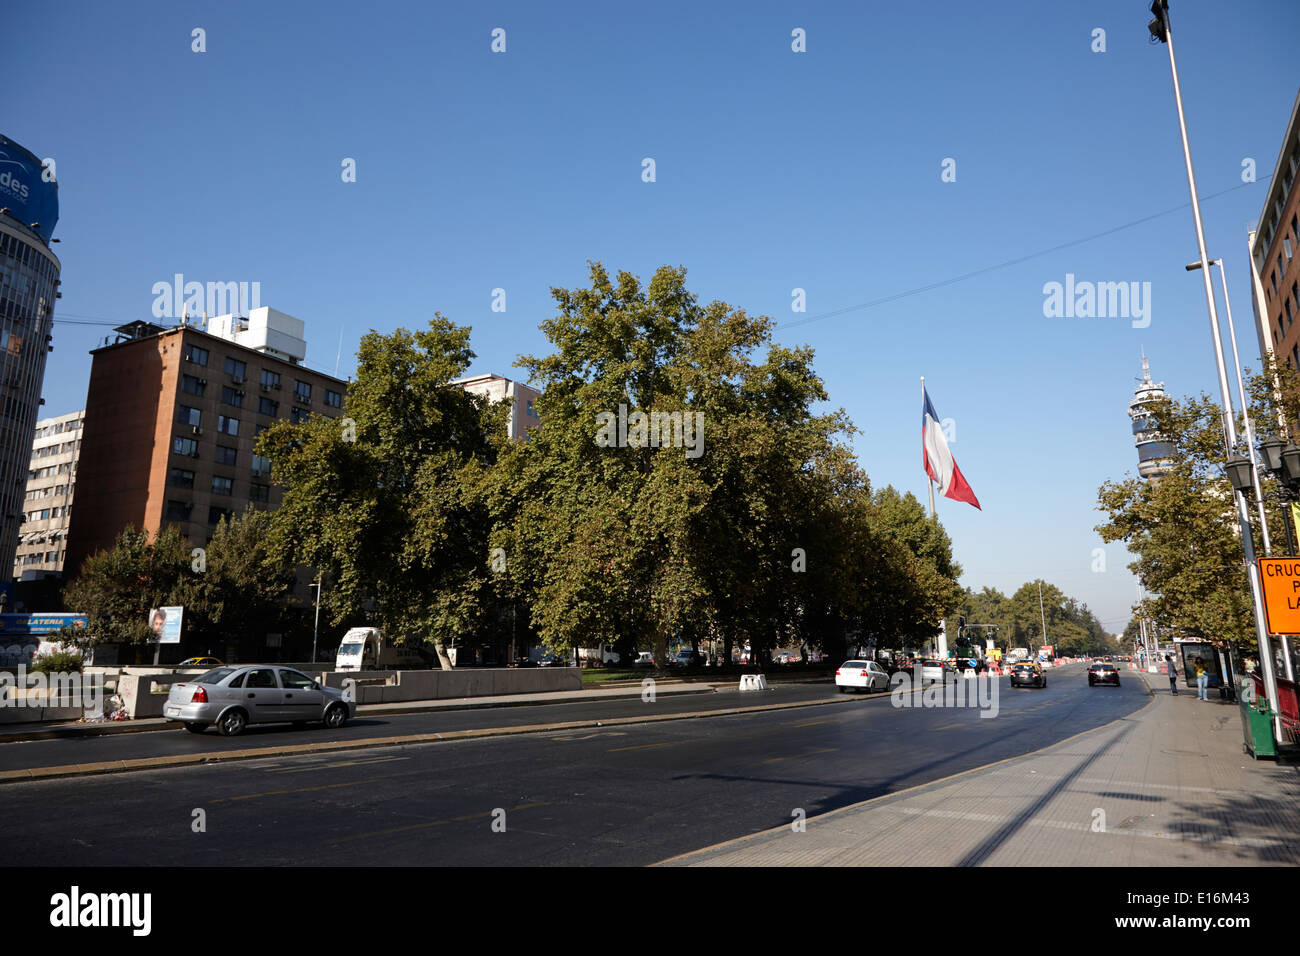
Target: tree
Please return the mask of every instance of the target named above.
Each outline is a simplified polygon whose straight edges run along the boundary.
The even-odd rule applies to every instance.
[[[270,556],[276,561],[309,565],[330,578],[321,605],[332,621],[369,613],[395,640],[432,644],[444,668],[451,667],[445,648],[457,638],[477,633],[492,621],[497,599],[490,578],[485,480],[505,441],[505,409],[452,384],[470,365],[469,331],[436,314],[427,330],[365,335],[359,348],[357,378],[348,391],[344,422],[315,416],[298,425],[280,422],[260,435],[258,451],[271,459],[275,478],[284,488],[282,507],[274,512],[267,537]]]
[[[168,524],[151,543],[148,532],[129,526],[121,532],[112,547],[96,553],[85,560],[78,576],[64,588],[64,605],[87,616],[87,627],[62,636],[83,646],[105,643],[144,645],[154,637],[148,617],[151,609],[163,606],[189,605],[196,594],[196,577],[191,570],[191,549],[176,527]]]
[[[1171,444],[1174,464],[1170,474],[1152,481],[1135,478],[1106,483],[1099,489],[1099,506],[1109,519],[1097,528],[1104,541],[1123,540],[1136,558],[1129,566],[1140,579],[1149,596],[1133,610],[1162,626],[1209,639],[1233,642],[1250,651],[1257,647],[1249,588],[1232,490],[1224,471],[1224,431],[1221,407],[1205,394],[1195,398],[1165,401],[1154,409],[1155,426]],[[1267,363],[1261,375],[1249,376],[1252,419],[1259,439],[1281,432],[1280,422],[1295,422],[1300,411],[1300,372]],[[1281,513],[1269,514],[1270,535],[1275,543],[1285,539]],[[1276,480],[1263,468],[1260,475],[1266,501],[1276,492]],[[1255,519],[1255,553],[1264,554],[1260,530]],[[1239,434],[1245,432],[1240,418],[1236,425]]]

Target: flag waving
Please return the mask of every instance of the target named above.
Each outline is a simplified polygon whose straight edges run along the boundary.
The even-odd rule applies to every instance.
[[[939,487],[940,494],[951,499],[966,502],[981,510],[978,500],[953,458],[935,410],[923,385],[923,464],[928,475]]]

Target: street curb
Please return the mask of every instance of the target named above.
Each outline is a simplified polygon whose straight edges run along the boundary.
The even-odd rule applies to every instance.
[[[63,727],[12,733],[0,732],[0,746],[9,743],[58,739],[76,739],[124,734],[168,731],[176,729],[176,722],[163,718],[142,718],[130,721],[75,724]],[[470,710],[593,702],[588,698],[571,696],[547,700],[503,700],[490,703],[476,702],[436,703],[432,701],[415,701],[389,709],[389,705],[358,705],[357,716],[374,716],[463,711]],[[663,688],[660,684],[656,693],[677,696],[716,693],[717,685]],[[597,700],[615,700],[638,697],[642,691],[629,688],[626,694],[605,696]],[[368,709],[377,706],[387,708],[379,711]]]
[[[0,785],[14,783],[147,770],[178,766],[189,766],[315,753],[326,753],[450,742],[485,738],[515,736],[545,732],[713,717],[850,703],[855,701],[890,700],[890,694],[883,693],[875,697],[855,695],[824,700],[795,702],[668,715],[629,717],[479,729],[349,741],[337,741],[258,748],[249,750],[223,751],[0,771]]]
[[[962,777],[974,774],[982,774],[1002,765],[1032,757],[1082,736],[1100,731],[1117,723],[1134,718],[1146,711],[1157,699],[1152,691],[1147,701],[1143,706],[1129,714],[1093,728],[1069,736],[1039,749],[953,774],[932,781],[874,797],[864,801],[807,818],[807,822],[826,820],[837,815],[864,809],[872,804],[897,800],[905,795],[945,785]],[[786,823],[769,829],[750,834],[717,844],[673,856],[649,865],[653,867],[665,866],[678,861],[704,854],[717,852],[736,845],[784,834],[790,825]]]

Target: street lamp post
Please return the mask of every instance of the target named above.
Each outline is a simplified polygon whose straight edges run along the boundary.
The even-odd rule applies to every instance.
[[[1168,0],[1153,0],[1150,7],[1155,18],[1147,25],[1151,35],[1167,46],[1198,248],[1200,265],[1208,309],[1222,403],[1225,444],[1225,457],[1232,456],[1237,444],[1230,388],[1228,382],[1201,214],[1177,68],[1169,14]],[[1274,731],[1278,739],[1283,739],[1280,708],[1269,637],[1266,626],[1259,572],[1255,558],[1252,528],[1249,509],[1243,489],[1234,486],[1234,495],[1251,595],[1265,688],[1270,708],[1274,714]]]
[[[315,619],[313,633],[312,664],[316,664],[317,652],[317,642],[319,619],[319,614],[321,591],[321,580],[318,576],[318,581],[310,583],[308,588],[314,588],[316,592],[315,599]]]

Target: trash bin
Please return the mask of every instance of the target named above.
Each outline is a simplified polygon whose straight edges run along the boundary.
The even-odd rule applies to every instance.
[[[1273,730],[1273,714],[1268,708],[1266,699],[1253,694],[1253,687],[1248,689],[1243,685],[1242,692],[1237,695],[1242,722],[1244,750],[1255,759],[1262,757],[1276,757],[1277,753]]]

